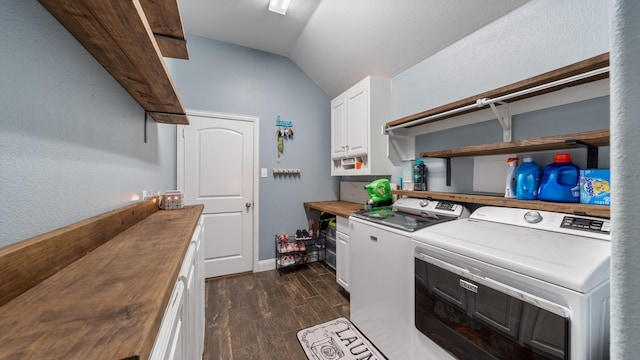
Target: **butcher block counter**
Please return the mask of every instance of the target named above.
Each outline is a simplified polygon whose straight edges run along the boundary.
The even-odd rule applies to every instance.
[[[364,204],[342,201],[319,201],[317,202],[305,202],[304,205],[307,208],[313,210],[323,211],[327,213],[342,217],[347,218],[353,213],[364,209]]]
[[[158,211],[157,207],[115,235],[11,299],[7,300],[0,308],[0,359],[147,359],[151,351],[186,251],[203,209],[201,204],[178,210]],[[49,235],[67,242],[70,246],[96,234],[109,232],[109,221],[115,228],[125,223],[129,217],[119,213],[117,222],[112,215],[106,223],[105,216],[95,218],[103,223],[88,230],[94,219],[69,226],[76,239],[69,239],[64,227]],[[38,261],[27,261],[29,254],[19,248],[36,247],[30,238],[24,245],[14,244],[0,250],[0,270],[15,271],[11,264],[21,261],[16,256],[26,257],[22,265],[25,269],[42,266]],[[65,251],[65,245],[47,249],[53,259],[56,251]],[[139,214],[137,208],[126,214]]]

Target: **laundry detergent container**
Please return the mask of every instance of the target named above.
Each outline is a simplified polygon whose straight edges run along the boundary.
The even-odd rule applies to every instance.
[[[516,170],[516,199],[521,200],[536,200],[537,198],[538,191],[541,178],[541,168],[535,163],[531,157],[525,157],[522,164],[519,165]]]
[[[538,198],[545,201],[564,202],[580,202],[580,196],[579,178],[580,172],[578,167],[572,163],[571,154],[556,154],[554,162],[544,167],[543,174],[539,189]]]

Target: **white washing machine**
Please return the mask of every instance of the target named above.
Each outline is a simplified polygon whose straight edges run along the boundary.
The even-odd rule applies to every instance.
[[[435,225],[413,233],[413,321],[415,325],[412,330],[414,359],[546,359],[585,360],[609,359],[609,294],[611,222],[607,219],[541,211],[493,207],[481,207],[468,218]]]
[[[349,253],[350,273],[350,305],[351,321],[387,358],[402,360],[409,358],[411,346],[412,310],[411,312],[413,277],[411,234],[419,229],[468,216],[468,210],[461,205],[443,201],[434,201],[412,198],[401,198],[391,206],[373,208],[353,214],[350,218],[350,249]]]

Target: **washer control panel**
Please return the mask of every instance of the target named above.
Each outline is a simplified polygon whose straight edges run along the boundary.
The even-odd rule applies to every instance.
[[[439,210],[452,211],[454,211],[456,206],[456,204],[454,203],[443,201],[438,201],[435,208]]]
[[[392,206],[396,210],[402,212],[421,216],[425,216],[425,214],[430,214],[459,217],[468,217],[469,211],[463,205],[447,201],[439,201],[435,200],[404,197],[395,201]]]

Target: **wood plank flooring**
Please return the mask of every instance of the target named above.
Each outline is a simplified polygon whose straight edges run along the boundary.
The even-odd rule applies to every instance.
[[[210,279],[206,280],[206,318],[204,359],[216,359],[233,360],[254,359],[303,360],[307,359],[295,335],[299,330],[340,317],[349,318],[349,295],[336,283],[334,271],[319,263],[311,263],[306,266],[279,275],[276,270]]]

